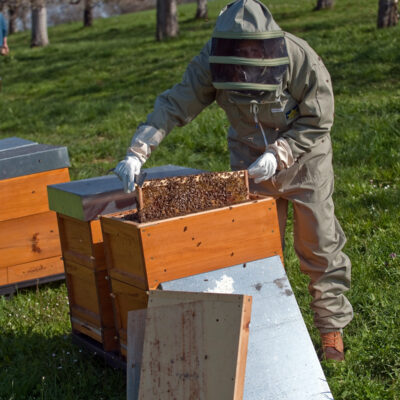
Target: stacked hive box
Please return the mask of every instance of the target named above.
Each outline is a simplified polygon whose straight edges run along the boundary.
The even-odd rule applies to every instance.
[[[103,215],[101,221],[107,263],[112,289],[112,295],[116,319],[116,327],[120,341],[120,348],[122,355],[126,355],[127,312],[132,310],[146,308],[148,299],[148,290],[157,288],[161,283],[221,268],[246,262],[278,255],[282,258],[282,254],[275,200],[269,197],[220,208],[146,223],[139,223],[126,219],[126,213]]]
[[[123,193],[122,184],[115,175],[100,177],[48,186],[48,196],[50,208],[57,213],[70,307],[71,324],[74,335],[84,339],[88,337],[99,343],[106,352],[113,352],[119,348],[118,338],[115,328],[115,318],[112,301],[114,294],[110,291],[104,253],[103,237],[100,225],[99,215],[126,211],[136,207],[134,195]],[[196,171],[172,166],[146,169],[149,178],[181,174]],[[112,289],[118,291],[116,283]],[[122,292],[129,296],[129,290]]]
[[[15,137],[0,140],[0,294],[12,293],[16,288],[30,286],[35,284],[64,278],[56,216],[49,208],[47,198],[47,185],[69,181],[69,160],[66,148],[40,144]]]

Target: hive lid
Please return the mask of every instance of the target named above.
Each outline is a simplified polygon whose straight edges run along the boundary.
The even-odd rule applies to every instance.
[[[124,193],[122,183],[115,174],[97,177],[47,186],[48,192],[49,208],[61,214],[85,221],[89,221],[97,218],[101,215],[130,210],[136,207],[136,198],[135,194],[128,194]],[[202,171],[195,169],[171,165],[166,165],[152,168],[142,169],[147,174],[145,179],[150,179],[197,174]]]
[[[56,146],[40,144],[15,137],[0,140],[0,180],[23,176],[46,171],[68,167],[70,166],[67,148],[62,146]]]

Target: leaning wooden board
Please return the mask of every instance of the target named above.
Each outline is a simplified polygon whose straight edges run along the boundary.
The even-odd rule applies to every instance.
[[[128,358],[128,368],[140,368],[140,379],[138,395],[139,400],[156,399],[198,399],[241,400],[243,393],[252,300],[251,296],[213,293],[197,293],[162,291],[151,291],[149,295],[149,305],[145,320],[142,357],[133,367]],[[128,400],[135,398],[129,391],[132,385],[128,380]],[[131,342],[129,341],[127,353],[131,354]],[[131,335],[136,333],[131,331]]]

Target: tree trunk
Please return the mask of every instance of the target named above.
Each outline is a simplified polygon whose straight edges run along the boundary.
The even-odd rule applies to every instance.
[[[84,22],[84,27],[91,27],[93,24],[93,1],[91,0],[85,0],[84,5],[84,19],[83,24]]]
[[[379,6],[377,26],[379,28],[385,28],[397,25],[399,20],[398,7],[398,0],[379,0]]]
[[[208,0],[197,0],[197,10],[195,18],[198,19],[206,19],[208,18],[207,1]]]
[[[48,45],[49,43],[47,27],[47,11],[46,6],[44,1],[39,1],[32,5],[32,28],[31,43],[31,47],[39,47]]]
[[[9,18],[8,25],[8,33],[9,35],[15,33],[16,31],[16,25],[17,13],[18,9],[17,6],[11,5],[11,3],[8,7],[8,14]]]
[[[159,41],[169,37],[176,37],[179,32],[178,20],[177,15],[177,4],[176,0],[157,0],[157,24],[156,39]]]
[[[317,4],[314,10],[329,9],[333,8],[334,6],[334,0],[318,0],[317,3]]]

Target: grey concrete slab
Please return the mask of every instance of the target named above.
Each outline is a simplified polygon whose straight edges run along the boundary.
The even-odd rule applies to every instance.
[[[75,218],[86,221],[96,219],[100,215],[125,211],[131,209],[136,208],[136,199],[134,194],[124,194],[122,182],[115,174],[109,175],[52,185],[48,185],[48,196],[50,209],[59,213]],[[195,169],[171,165],[149,168],[145,168],[141,171],[146,172],[146,180],[176,176],[181,176],[193,174],[197,174],[204,171]]]
[[[245,294],[253,296],[252,312],[246,369],[244,400],[322,400],[333,399],[330,389],[306,327],[280,258],[277,256],[202,274],[163,283],[161,287],[165,290]]]

